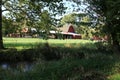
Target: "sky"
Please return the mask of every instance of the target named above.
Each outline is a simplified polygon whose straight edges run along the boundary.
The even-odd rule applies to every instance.
[[[65,2],[65,7],[68,7],[66,11],[66,15],[67,14],[74,12],[82,12],[81,10],[84,9],[86,8],[86,6],[82,4],[78,6],[77,4],[74,3],[69,1],[63,0],[64,4]],[[79,6],[80,9],[82,9],[78,11],[74,11],[75,8],[76,10]],[[73,5],[74,5],[74,6],[73,7]]]
[[[78,6],[78,5],[74,3],[69,1],[63,0],[64,6],[67,7],[66,12],[65,14],[61,15],[62,16],[57,15],[56,18],[59,19],[65,15],[72,13],[84,13],[84,11],[87,6],[83,4],[82,4]],[[77,10],[79,6],[80,10]],[[73,7],[73,5],[74,5],[74,6]]]

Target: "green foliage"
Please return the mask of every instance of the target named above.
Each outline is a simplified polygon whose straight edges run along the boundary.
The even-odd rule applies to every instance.
[[[66,15],[61,19],[61,24],[63,25],[67,23],[74,23],[76,21],[76,17],[74,13]]]
[[[81,34],[83,39],[89,39],[93,37],[93,32],[95,32],[94,28],[93,28],[86,26],[81,26],[77,28],[76,27],[76,31]]]
[[[63,25],[67,23],[70,23],[80,26],[82,25],[87,26],[89,25],[90,27],[91,23],[92,20],[91,20],[89,15],[85,13],[73,13],[63,16],[63,18],[61,20],[61,24]]]
[[[120,4],[119,6],[120,2],[119,0],[113,1],[115,0],[86,0],[90,5],[89,7],[91,11],[95,11],[98,16],[97,15],[98,19],[97,17],[98,21],[98,22],[101,26],[102,24],[102,28],[101,30],[106,34],[110,35],[112,39],[112,41],[113,43],[111,44],[119,46],[119,42],[120,44],[119,39],[119,33],[120,27],[119,27],[120,25],[119,20],[120,22],[120,17],[119,13],[120,9]]]
[[[118,72],[117,74],[111,75],[108,80],[120,80],[120,74]]]

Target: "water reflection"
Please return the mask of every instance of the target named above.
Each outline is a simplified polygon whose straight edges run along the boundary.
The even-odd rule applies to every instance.
[[[17,72],[15,71],[20,72],[18,71],[23,72],[24,72],[32,70],[32,69],[34,65],[34,63],[26,62],[21,62],[17,63],[4,63],[0,64],[0,67],[5,70],[9,70],[13,71]]]
[[[8,64],[6,63],[2,64],[1,65],[2,69],[7,69],[8,68]]]

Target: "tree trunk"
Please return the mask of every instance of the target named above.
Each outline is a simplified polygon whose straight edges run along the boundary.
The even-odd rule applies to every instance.
[[[113,49],[114,53],[120,54],[120,47],[119,42],[117,38],[117,34],[114,32],[111,34],[112,40]]]
[[[4,49],[2,36],[2,5],[0,0],[0,49]]]

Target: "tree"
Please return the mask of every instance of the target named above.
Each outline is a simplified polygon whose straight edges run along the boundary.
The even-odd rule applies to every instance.
[[[111,37],[111,43],[113,46],[114,51],[117,53],[119,53],[120,51],[119,52],[120,48],[120,26],[119,28],[120,24],[120,0],[87,0],[90,5],[89,8],[92,12],[93,11],[97,13],[97,18],[99,22],[99,24],[104,23],[103,28],[102,30],[108,35]]]
[[[2,33],[2,0],[0,0],[0,49],[3,49],[4,48],[3,44]]]
[[[60,23],[63,25],[67,23],[73,23],[77,20],[76,19],[75,13],[73,13],[63,16],[63,18],[62,18]]]
[[[6,35],[11,33],[15,31],[13,31],[14,29],[14,28],[12,24],[14,22],[12,20],[8,18],[8,20],[6,17],[2,16],[2,32],[5,37]]]
[[[2,0],[4,1],[0,0],[0,49],[5,48],[3,47],[2,32],[2,12],[5,11],[9,11],[10,15],[9,13],[9,17],[10,17],[16,22],[20,22],[26,19],[26,21],[27,25],[31,25],[32,26],[36,25],[36,22],[39,26],[39,22],[40,20],[42,24],[43,21],[42,18],[46,19],[45,22],[49,17],[44,18],[43,15],[44,17],[43,12],[44,14],[45,10],[47,10],[50,12],[45,15],[50,15],[54,20],[54,16],[59,13],[59,15],[63,13],[65,8],[64,7],[62,0],[39,0],[41,1],[37,0]],[[2,10],[2,5],[5,9],[6,10]],[[47,31],[47,27],[45,26],[42,27],[46,27],[46,29]],[[48,23],[47,25],[50,27],[50,26]]]

